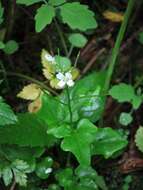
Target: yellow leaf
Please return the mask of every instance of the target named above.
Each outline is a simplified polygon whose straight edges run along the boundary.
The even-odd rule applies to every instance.
[[[49,80],[52,78],[56,71],[56,65],[55,58],[50,55],[47,51],[43,49],[41,55],[41,60],[43,67],[43,75]]]
[[[79,75],[79,70],[76,68],[72,67],[71,71],[72,77],[73,80],[77,79]]]
[[[108,11],[103,12],[103,14],[104,18],[105,18],[113,22],[122,22],[124,18],[123,14],[118,12],[118,13],[110,11],[106,10]]]
[[[28,110],[30,113],[34,113],[38,112],[42,105],[42,103],[41,98],[39,98],[37,99],[28,105]]]
[[[26,86],[25,85],[21,92],[17,94],[17,97],[28,100],[33,100],[37,99],[40,95],[42,91],[41,90],[39,86],[33,83],[30,84]]]
[[[60,88],[58,85],[59,80],[57,78],[53,78],[50,82],[50,86],[53,88],[57,89],[61,89]]]
[[[48,65],[52,65],[56,64],[54,57],[53,57],[44,49],[43,48],[41,55],[41,61],[44,68],[45,66],[45,69]]]

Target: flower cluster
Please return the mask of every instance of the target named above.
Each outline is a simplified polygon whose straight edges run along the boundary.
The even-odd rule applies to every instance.
[[[50,81],[50,85],[54,88],[58,89],[62,89],[66,87],[66,86],[71,87],[74,85],[74,80],[78,77],[79,73],[78,69],[75,68],[71,66],[71,63],[69,59],[65,57],[57,56],[54,57],[49,54],[46,50],[42,50],[41,58],[43,67],[43,73],[46,78]]]

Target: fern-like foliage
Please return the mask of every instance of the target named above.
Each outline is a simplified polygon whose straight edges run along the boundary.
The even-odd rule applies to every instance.
[[[1,96],[0,97],[0,126],[8,125],[9,124],[13,124],[17,121],[17,117],[16,116],[8,104],[6,104]]]

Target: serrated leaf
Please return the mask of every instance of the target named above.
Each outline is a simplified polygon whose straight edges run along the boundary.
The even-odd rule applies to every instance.
[[[26,186],[27,184],[27,175],[23,172],[17,169],[13,169],[14,174],[16,183],[17,183],[21,186]]]
[[[16,116],[8,104],[6,104],[2,98],[1,96],[0,99],[0,126],[11,124],[13,124],[17,121],[17,117]]]
[[[16,2],[19,4],[23,4],[28,6],[39,2],[42,2],[42,0],[17,0]]]
[[[92,148],[92,153],[96,155],[103,155],[106,159],[112,156],[112,155],[127,146],[127,140],[123,137],[116,131],[111,128],[99,128],[95,136],[94,137],[94,142]]]
[[[90,165],[90,159],[91,155],[90,150],[91,142],[93,141],[93,137],[96,133],[97,132],[97,128],[88,120],[86,119],[82,119],[78,124],[77,129],[71,132],[70,135],[66,136],[62,142],[61,144],[61,148],[65,151],[69,151],[73,153],[77,159],[80,164],[86,166]]]
[[[82,5],[78,2],[74,2],[72,3],[67,3],[63,5],[60,7],[61,11],[61,14],[63,22],[67,24],[73,29],[78,29],[82,31],[86,31],[86,30],[95,28],[97,27],[97,23],[94,17],[94,13],[88,9],[88,6],[84,5]]]
[[[119,119],[120,124],[124,125],[125,126],[129,125],[133,120],[133,119],[130,113],[128,113],[122,112]]]
[[[104,12],[103,13],[104,18],[105,18],[113,22],[122,22],[124,18],[123,14],[119,12],[113,12],[108,10]]]
[[[47,125],[41,121],[38,120],[35,115],[30,114],[26,113],[27,114],[20,114],[18,117],[18,121],[15,125],[11,125],[4,128],[0,128],[0,144],[13,144],[21,146],[28,146],[33,147],[42,146],[40,147],[46,146],[50,146],[52,145],[54,141],[53,137],[52,137],[46,133],[47,129]]]
[[[139,127],[136,133],[135,137],[135,141],[136,145],[141,152],[143,152],[143,127]]]
[[[36,100],[40,95],[42,91],[41,90],[39,86],[33,83],[32,83],[28,85],[23,87],[22,91],[17,94],[17,97],[28,100]]]
[[[73,34],[72,34],[69,36],[69,40],[71,44],[75,47],[81,48],[84,47],[87,42],[87,40],[85,36],[79,33],[75,33]]]
[[[6,54],[12,54],[16,52],[18,50],[19,46],[17,42],[13,40],[11,40],[7,42],[6,41],[5,46],[3,50]]]
[[[4,183],[7,187],[12,181],[13,175],[11,169],[7,167],[7,168],[4,169],[2,173],[3,181],[4,179]]]
[[[54,6],[58,6],[66,2],[66,0],[49,0],[48,3]]]
[[[41,32],[47,25],[51,23],[53,18],[55,15],[55,10],[52,6],[48,5],[42,5],[37,11],[37,13],[35,17],[36,25],[36,32]]]

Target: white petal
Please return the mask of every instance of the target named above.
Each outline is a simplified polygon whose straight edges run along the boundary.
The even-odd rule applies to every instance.
[[[74,81],[72,80],[68,80],[67,83],[68,86],[71,87],[74,85]]]
[[[68,73],[65,73],[65,77],[67,81],[68,80],[72,79],[72,76],[70,72],[66,72]]]
[[[56,78],[60,80],[64,80],[65,78],[64,74],[59,72],[60,73],[56,74]]]
[[[66,84],[64,80],[60,80],[62,81],[59,81],[57,85],[61,88],[65,88],[64,87]]]
[[[46,54],[45,57],[47,60],[47,61],[51,62],[55,62],[55,58],[48,54]]]

